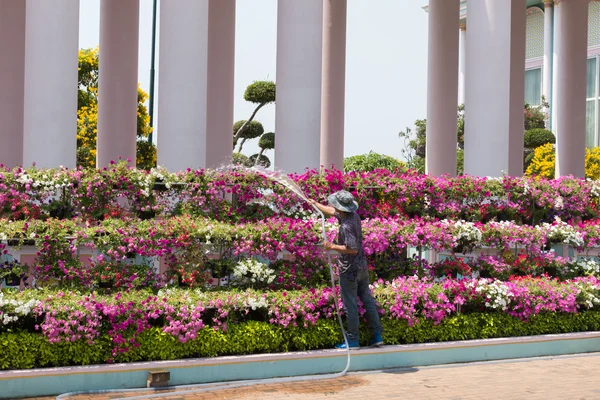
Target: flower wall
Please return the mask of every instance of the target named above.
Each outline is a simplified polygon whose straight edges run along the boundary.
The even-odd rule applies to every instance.
[[[252,170],[192,171],[169,173],[161,169],[143,171],[116,164],[101,170],[40,170],[33,168],[0,171],[0,281],[21,281],[21,290],[0,290],[0,339],[20,334],[43,337],[37,346],[88,346],[81,349],[99,349],[92,358],[32,361],[26,367],[79,363],[124,361],[329,347],[322,332],[309,339],[292,339],[296,328],[339,331],[328,323],[335,322],[334,292],[328,286],[329,268],[322,244],[321,218],[289,189]],[[366,173],[347,173],[333,170],[289,176],[308,197],[325,202],[328,194],[341,188],[352,191],[360,205],[365,249],[377,299],[389,334],[386,343],[456,339],[455,333],[417,339],[394,330],[400,322],[411,328],[452,324],[451,319],[472,315],[473,337],[485,337],[492,327],[481,323],[481,315],[502,315],[504,324],[520,323],[514,331],[498,331],[496,335],[558,332],[556,327],[524,328],[532,321],[550,315],[574,317],[561,326],[568,331],[597,329],[593,311],[600,302],[600,249],[599,182],[568,178],[553,181],[524,178],[439,178],[413,173],[394,174],[383,170]],[[193,350],[156,355],[143,344],[167,337]],[[266,339],[228,348],[219,334],[254,335],[261,330]],[[334,218],[325,221],[327,240],[334,241],[338,230]],[[0,355],[0,368],[13,368],[13,363]],[[588,322],[577,320],[580,314],[591,316]]]

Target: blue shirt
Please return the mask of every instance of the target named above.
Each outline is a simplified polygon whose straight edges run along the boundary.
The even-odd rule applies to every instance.
[[[340,274],[346,274],[351,278],[355,278],[358,272],[367,268],[367,261],[364,253],[362,229],[361,225],[360,218],[355,212],[342,214],[335,212],[335,216],[340,224],[338,234],[338,244],[343,245],[350,250],[358,250],[354,255],[341,253],[338,259]]]

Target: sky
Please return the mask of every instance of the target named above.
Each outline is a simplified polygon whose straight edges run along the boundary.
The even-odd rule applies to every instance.
[[[374,152],[400,158],[403,142],[398,137],[398,132],[412,126],[414,121],[426,117],[427,69],[427,14],[421,7],[427,3],[423,0],[347,0],[347,40],[345,137],[344,156],[349,156]],[[237,0],[236,11],[235,90],[234,120],[247,119],[256,105],[243,100],[244,89],[255,80],[276,80],[276,52],[277,0]],[[151,59],[152,0],[140,0],[139,82],[144,90],[148,91]],[[99,43],[99,26],[100,0],[80,0],[80,27],[79,48],[97,47]],[[275,105],[269,105],[260,110],[256,119],[262,123],[266,132],[275,130]],[[258,140],[244,144],[243,153],[250,155],[256,153]]]

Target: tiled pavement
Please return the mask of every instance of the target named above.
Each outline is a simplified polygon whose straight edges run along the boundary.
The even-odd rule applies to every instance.
[[[413,368],[369,373],[354,373],[338,379],[259,385],[199,393],[164,393],[157,399],[184,400],[222,400],[226,399],[253,400],[295,399],[300,400],[320,399],[337,400],[416,399],[446,399],[450,400],[469,399],[531,399],[600,400],[600,352],[592,354],[495,362],[460,364],[444,366]],[[74,396],[72,400],[105,400],[123,398],[125,395],[112,394],[92,396]],[[143,396],[149,392],[127,393],[127,396]],[[50,400],[55,397],[36,398]]]

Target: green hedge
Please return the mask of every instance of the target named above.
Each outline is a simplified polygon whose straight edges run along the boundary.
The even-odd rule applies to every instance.
[[[23,369],[60,366],[102,364],[107,358],[117,362],[130,362],[154,360],[168,360],[201,357],[296,351],[330,348],[342,340],[340,329],[335,320],[319,320],[317,325],[307,328],[296,327],[286,329],[263,322],[252,321],[230,326],[226,333],[209,328],[202,330],[196,340],[183,344],[171,335],[164,333],[158,328],[153,328],[143,333],[139,339],[140,346],[116,357],[111,356],[112,345],[107,337],[98,340],[92,345],[83,342],[51,344],[40,334],[24,332],[0,334],[0,369]],[[429,320],[410,327],[405,320],[382,319],[385,344],[398,344],[465,340],[592,331],[600,331],[600,311],[589,311],[576,314],[539,314],[527,323],[502,313],[480,313],[464,314],[446,318],[440,325],[434,325]],[[369,340],[365,325],[360,340],[365,344]]]

